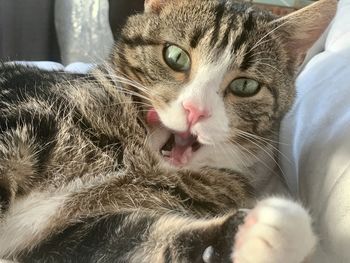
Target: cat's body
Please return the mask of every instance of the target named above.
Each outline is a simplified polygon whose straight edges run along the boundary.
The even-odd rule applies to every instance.
[[[221,1],[196,1],[176,0],[168,2],[152,0],[146,2],[146,13],[130,19],[110,60],[85,76],[67,75],[61,72],[49,73],[17,66],[1,66],[0,71],[0,126],[1,130],[0,153],[0,196],[2,215],[0,227],[0,257],[27,262],[220,262],[280,262],[289,251],[291,257],[283,262],[301,262],[310,252],[315,242],[307,212],[299,205],[283,199],[269,199],[260,203],[249,215],[236,240],[234,235],[245,214],[235,209],[249,206],[269,180],[280,182],[279,178],[272,172],[275,168],[264,162],[268,159],[275,163],[275,146],[270,143],[276,140],[280,119],[290,106],[294,95],[293,82],[299,56],[308,45],[299,50],[297,40],[290,49],[281,35],[270,33],[286,24],[283,20],[274,24],[275,17],[240,4]],[[324,0],[319,9],[334,8],[335,2],[326,5]],[[265,62],[254,57],[263,52],[268,54]],[[333,12],[329,11],[328,18],[317,32],[324,28]],[[301,247],[297,241],[303,236],[306,241]],[[284,37],[292,42],[288,37],[299,35],[288,32]],[[271,223],[273,229],[265,229]],[[270,40],[262,43],[268,35]],[[262,70],[262,65],[271,65]],[[232,251],[235,242],[236,252]]]

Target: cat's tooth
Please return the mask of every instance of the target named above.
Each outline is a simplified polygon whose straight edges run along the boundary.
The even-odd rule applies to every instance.
[[[163,156],[168,157],[170,157],[171,152],[170,151],[162,150],[161,152]]]

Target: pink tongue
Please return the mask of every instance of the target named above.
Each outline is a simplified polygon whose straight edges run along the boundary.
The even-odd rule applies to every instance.
[[[160,121],[159,115],[158,114],[154,108],[151,108],[147,113],[146,120],[148,124],[154,125],[159,123]]]
[[[190,158],[192,154],[192,144],[194,143],[195,139],[191,134],[189,130],[185,132],[175,134],[175,144],[170,153],[169,161],[174,165],[179,166],[186,164]],[[160,123],[160,119],[158,114],[154,108],[151,108],[147,113],[146,119],[147,123],[151,125],[155,125]]]
[[[175,144],[170,154],[170,160],[173,164],[178,166],[186,164],[192,155],[192,145],[195,140],[193,136],[186,136],[185,138],[184,134],[178,134],[176,135],[175,136]]]

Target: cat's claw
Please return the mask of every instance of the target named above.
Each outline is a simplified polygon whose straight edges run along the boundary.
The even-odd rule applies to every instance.
[[[300,204],[281,198],[268,198],[258,203],[256,207],[249,212],[245,220],[244,224],[240,226],[236,236],[232,258],[234,263],[301,263],[312,251],[316,243],[316,238],[312,230],[311,219],[307,211]]]

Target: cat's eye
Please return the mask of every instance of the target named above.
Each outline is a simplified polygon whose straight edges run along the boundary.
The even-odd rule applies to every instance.
[[[190,57],[189,56],[186,51],[175,45],[169,45],[165,47],[164,54],[164,59],[168,66],[174,70],[180,72],[185,72],[189,70],[191,65]]]
[[[260,90],[260,83],[255,80],[247,78],[239,78],[232,81],[229,86],[229,91],[233,94],[240,97],[249,97],[253,96],[259,92]]]

